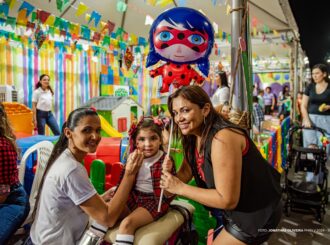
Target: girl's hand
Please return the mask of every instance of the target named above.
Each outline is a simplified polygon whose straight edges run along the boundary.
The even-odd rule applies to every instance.
[[[164,159],[162,166],[163,172],[170,172],[170,174],[172,170],[174,165],[172,160],[167,154],[166,157]]]
[[[136,174],[139,170],[142,164],[144,157],[143,153],[139,150],[137,148],[134,152],[129,155],[127,162],[125,166],[125,175],[128,176],[135,176]]]
[[[108,190],[101,196],[105,202],[109,202],[113,197],[117,188],[117,186],[115,186],[113,187]]]
[[[160,183],[160,187],[173,194],[177,194],[180,195],[182,188],[184,185],[184,183],[170,173],[166,171],[163,171],[163,172]]]

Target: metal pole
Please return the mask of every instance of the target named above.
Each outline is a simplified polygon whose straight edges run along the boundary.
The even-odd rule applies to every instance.
[[[294,56],[294,75],[293,96],[293,116],[292,120],[295,120],[296,118],[297,113],[297,109],[295,105],[296,105],[298,89],[299,85],[298,76],[298,64],[299,46],[299,40],[295,39],[294,40],[294,47],[295,51]]]
[[[232,9],[236,11],[231,12],[231,70],[231,74],[233,74],[236,66],[237,59],[242,59],[237,54],[239,47],[239,38],[241,33],[242,21],[242,17],[243,9],[241,9],[243,6],[243,0],[232,0]],[[247,107],[246,103],[244,106],[244,83],[243,74],[242,63],[241,61],[234,78],[233,76],[232,81],[234,86],[231,86],[234,88],[233,95],[233,108],[238,109],[242,111],[246,110]],[[238,10],[235,10],[239,8],[241,8]]]
[[[127,10],[123,12],[121,22],[121,24],[120,26],[123,30],[124,28],[125,23],[126,15]],[[125,4],[127,5],[128,4],[128,0],[125,0]]]

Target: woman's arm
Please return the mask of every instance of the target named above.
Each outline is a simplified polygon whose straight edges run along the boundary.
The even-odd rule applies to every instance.
[[[135,182],[136,173],[137,173],[142,163],[143,159],[143,154],[136,151],[130,155],[125,167],[126,170],[123,178],[115,194],[109,203],[105,202],[102,197],[96,194],[88,200],[80,205],[80,206],[84,211],[86,213],[98,223],[110,227],[114,226],[117,220],[125,207],[124,203],[125,204],[127,200],[131,190]]]
[[[244,136],[243,136],[228,129],[223,129],[217,133],[212,142],[211,155],[216,189],[205,189],[185,184],[177,178],[166,173],[163,179],[163,185],[169,192],[184,196],[207,206],[224,209],[234,209],[238,203],[240,195],[241,174],[242,168],[242,151],[246,145]]]
[[[303,126],[307,127],[311,127],[311,122],[308,114],[308,110],[307,110],[308,108],[309,96],[305,95],[303,95],[301,106],[301,111],[303,122]]]
[[[106,226],[111,227],[115,225],[118,219],[124,208],[130,192],[133,186],[135,180],[135,176],[124,176],[123,180],[119,186],[117,191],[111,201],[107,203],[104,201],[102,197],[96,194],[92,197],[80,205],[80,206],[84,211],[86,213],[98,223]]]
[[[32,118],[34,126],[36,127],[37,117],[36,119],[37,115],[36,110],[37,102],[32,102],[32,108],[33,116],[33,120]]]

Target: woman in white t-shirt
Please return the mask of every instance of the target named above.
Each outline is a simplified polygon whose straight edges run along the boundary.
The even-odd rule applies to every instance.
[[[53,114],[51,111],[53,98],[54,93],[49,83],[50,77],[46,74],[42,74],[40,77],[35,89],[33,93],[32,103],[33,119],[34,126],[37,127],[39,135],[45,135],[45,125],[48,125],[52,131],[54,135],[60,135],[59,127]]]
[[[77,244],[81,238],[90,218],[92,218],[96,223],[102,225],[92,230],[99,237],[101,231],[105,232],[108,227],[112,227],[116,222],[120,214],[123,210],[131,189],[134,184],[137,173],[143,161],[143,154],[138,150],[134,151],[128,158],[125,168],[125,173],[123,179],[111,201],[107,203],[110,197],[108,191],[104,196],[99,196],[89,180],[86,170],[82,164],[82,162],[87,153],[91,153],[95,152],[101,139],[100,133],[101,129],[100,120],[94,108],[78,108],[70,113],[66,123],[64,123],[60,137],[53,150],[46,167],[45,172],[41,181],[32,217],[34,221],[31,228],[30,239],[26,244]]]
[[[230,92],[229,86],[228,85],[227,76],[225,72],[223,71],[217,71],[215,74],[215,79],[218,87],[211,99],[212,103],[214,107],[224,104],[225,102],[229,102]]]

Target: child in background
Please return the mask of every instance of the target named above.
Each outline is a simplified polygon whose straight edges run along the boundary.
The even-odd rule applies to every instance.
[[[134,244],[134,234],[137,229],[158,219],[166,213],[174,196],[169,196],[165,191],[161,207],[161,211],[157,213],[157,209],[161,191],[160,182],[163,161],[172,161],[166,157],[166,153],[162,149],[162,132],[163,122],[159,119],[147,117],[143,117],[137,125],[132,125],[129,132],[130,140],[130,152],[138,148],[144,155],[144,159],[137,176],[135,185],[132,190],[125,209],[121,217],[125,217],[120,224],[118,233],[116,237],[115,245]],[[174,169],[171,170],[174,174]]]
[[[257,96],[253,96],[253,123],[254,129],[256,133],[259,133],[261,129],[261,124],[264,120],[264,115],[261,107],[258,102],[258,98]]]

